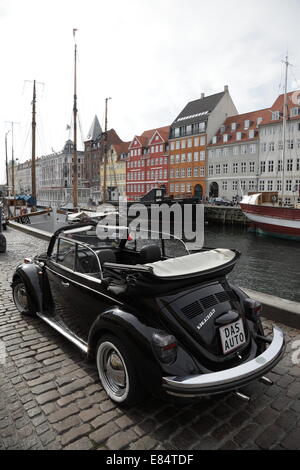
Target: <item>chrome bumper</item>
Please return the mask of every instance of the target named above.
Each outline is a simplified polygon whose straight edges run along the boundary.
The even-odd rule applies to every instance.
[[[285,347],[284,337],[283,333],[279,328],[275,326],[273,332],[273,340],[267,349],[259,356],[252,360],[230,369],[211,373],[182,377],[163,377],[163,387],[166,393],[170,395],[185,397],[195,397],[207,394],[221,393],[230,390],[236,389],[262,376],[273,368],[279,362],[283,355]]]

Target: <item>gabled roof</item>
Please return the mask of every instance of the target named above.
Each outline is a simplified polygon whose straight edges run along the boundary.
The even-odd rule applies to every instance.
[[[132,146],[134,141],[137,140],[142,148],[148,146],[152,138],[157,131],[165,142],[166,141],[168,140],[169,130],[170,130],[170,126],[165,126],[163,127],[157,128],[149,130],[144,131],[140,136],[136,135],[134,137],[130,143],[129,149]]]
[[[275,124],[282,121],[283,114],[284,108],[284,94],[280,94],[273,104],[270,109],[269,118],[261,124]],[[300,90],[287,93],[287,115],[288,119],[294,120],[300,118],[300,116],[290,116],[290,112],[292,108],[300,107]],[[272,113],[278,111],[279,111],[280,115],[278,120],[272,120]]]
[[[112,144],[112,146],[115,150],[118,156],[124,153],[128,153],[128,149],[129,149],[130,142],[123,142],[116,144]]]
[[[214,109],[225,94],[226,92],[224,91],[219,93],[215,94],[192,101],[188,103],[177,117],[172,124],[172,128],[175,127],[182,123],[184,125],[190,124],[196,122],[206,121],[209,115]]]
[[[97,115],[95,115],[91,127],[87,136],[87,141],[92,141],[96,140],[101,137],[102,133],[102,131]]]

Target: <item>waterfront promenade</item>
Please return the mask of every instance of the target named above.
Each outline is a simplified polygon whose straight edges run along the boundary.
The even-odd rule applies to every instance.
[[[7,252],[0,255],[0,342],[2,354],[0,358],[0,449],[160,449],[174,450],[187,449],[300,449],[300,364],[295,362],[296,353],[295,345],[300,343],[300,331],[281,325],[286,334],[287,348],[284,360],[267,376],[275,382],[270,388],[257,381],[242,390],[252,398],[249,404],[230,394],[225,394],[190,405],[175,406],[150,398],[141,405],[125,410],[116,406],[108,399],[99,382],[95,365],[86,361],[79,350],[36,317],[23,317],[17,312],[12,299],[10,284],[13,270],[18,262],[25,256],[33,256],[47,248],[47,242],[10,228],[5,233],[7,240]],[[271,321],[265,321],[266,328],[270,329]]]

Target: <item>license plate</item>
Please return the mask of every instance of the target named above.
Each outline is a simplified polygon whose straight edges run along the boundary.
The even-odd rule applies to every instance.
[[[237,321],[220,328],[220,334],[222,345],[223,353],[226,354],[236,349],[241,345],[246,342],[246,340],[242,318]]]

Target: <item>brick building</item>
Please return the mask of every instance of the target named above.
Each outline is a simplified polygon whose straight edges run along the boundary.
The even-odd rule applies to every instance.
[[[142,135],[134,137],[129,146],[129,151],[127,161],[126,183],[127,191],[127,196],[129,201],[137,201],[142,196],[154,188],[164,187],[168,191],[168,139],[170,126],[165,126],[160,128],[144,131]]]

